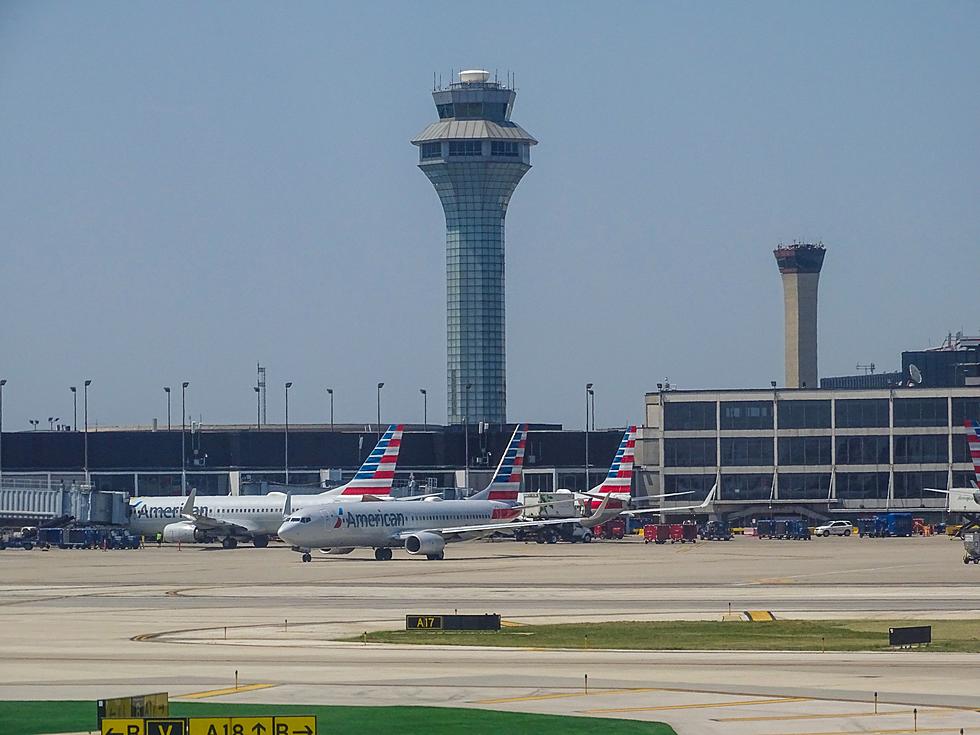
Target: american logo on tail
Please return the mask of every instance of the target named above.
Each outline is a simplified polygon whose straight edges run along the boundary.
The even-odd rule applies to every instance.
[[[964,423],[967,431],[967,438],[970,454],[974,468],[975,474],[974,484],[980,489],[980,421],[967,419]]]
[[[402,441],[403,425],[390,425],[376,446],[365,460],[353,479],[342,488],[339,495],[348,496],[386,496],[390,495],[396,465]],[[324,494],[331,494],[336,491],[329,491]]]
[[[487,489],[488,493],[487,499],[498,501],[517,501],[521,484],[527,435],[527,424],[521,424],[516,427],[505,452],[500,461],[493,478]]]
[[[590,492],[600,494],[600,498],[593,498],[590,505],[592,509],[596,509],[607,495],[609,499],[608,508],[622,507],[629,501],[630,497],[635,457],[635,440],[637,427],[633,425],[628,427],[620,443],[605,480]]]

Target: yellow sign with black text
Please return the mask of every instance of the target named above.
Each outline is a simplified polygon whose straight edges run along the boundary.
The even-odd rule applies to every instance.
[[[262,717],[215,717],[123,719],[119,718],[112,719],[108,718],[102,720],[102,735],[317,735],[317,720],[315,716],[264,716]]]

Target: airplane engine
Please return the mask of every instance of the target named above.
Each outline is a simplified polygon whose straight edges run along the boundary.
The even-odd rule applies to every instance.
[[[180,542],[187,543],[198,543],[207,541],[207,536],[201,530],[196,528],[192,523],[186,522],[171,523],[164,527],[163,532],[163,540],[168,543],[176,543]]]
[[[437,554],[443,550],[445,546],[445,540],[441,535],[429,532],[421,532],[407,537],[405,543],[406,550],[411,554]]]

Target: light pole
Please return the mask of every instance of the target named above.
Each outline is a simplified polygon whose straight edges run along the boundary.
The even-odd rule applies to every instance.
[[[329,396],[330,408],[330,429],[332,433],[334,429],[334,392],[332,388],[326,388],[326,392],[327,392]]]
[[[427,390],[423,388],[420,388],[420,392],[423,397],[423,424],[424,430],[427,430]]]
[[[0,379],[0,486],[2,486],[2,436],[3,404],[3,387],[6,385],[7,379]]]
[[[60,417],[48,417],[49,425],[49,431],[53,431],[55,422],[56,422],[60,421]]]
[[[182,418],[181,449],[181,481],[182,495],[186,495],[186,415],[186,390],[189,385],[189,381],[183,381],[181,385],[182,390],[181,399]]]
[[[92,382],[91,378],[83,382],[83,405],[84,427],[84,467],[85,481],[86,485],[90,484],[88,450],[88,424],[87,397],[88,389]]]
[[[256,394],[257,408],[257,416],[256,425],[257,429],[261,429],[261,417],[260,390],[260,386],[253,386],[253,390]]]
[[[379,437],[379,442],[381,435],[381,391],[384,386],[384,382],[377,382],[377,425]]]
[[[464,399],[464,458],[465,462],[464,475],[465,490],[468,491],[469,487],[469,455],[468,432],[468,414],[469,392],[472,387],[472,383],[465,384]]]
[[[73,396],[73,425],[72,430],[77,431],[77,386],[70,386],[70,390]]]
[[[288,449],[289,427],[289,415],[288,411],[289,403],[288,401],[289,391],[293,384],[292,382],[285,382],[285,422],[284,445],[284,454],[285,482],[287,486],[289,483],[289,456]]]
[[[595,390],[589,390],[588,392],[591,399],[591,429],[594,433],[595,429]]]
[[[166,394],[167,400],[167,419],[168,421],[167,426],[168,432],[171,431],[171,389],[168,385],[162,388]]]
[[[593,383],[590,382],[585,385],[585,404],[586,408],[585,421],[585,479],[584,492],[588,492],[590,487],[589,482],[589,417],[590,395],[593,391]]]
[[[32,430],[36,432],[37,426],[41,421],[38,419],[29,419],[29,422],[32,426]]]

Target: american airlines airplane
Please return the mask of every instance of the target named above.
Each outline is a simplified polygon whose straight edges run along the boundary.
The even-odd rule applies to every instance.
[[[609,488],[592,515],[586,518],[567,518],[525,521],[516,520],[527,507],[516,504],[525,441],[521,437],[518,447],[514,447],[517,431],[488,488],[468,499],[456,501],[433,500],[429,502],[395,501],[384,503],[348,505],[342,502],[333,502],[288,515],[277,534],[303,554],[303,562],[311,561],[310,549],[317,548],[333,553],[347,553],[357,548],[374,548],[375,559],[379,561],[391,560],[394,547],[404,547],[410,555],[425,555],[428,560],[442,560],[446,543],[480,539],[497,532],[509,532],[516,529],[575,523],[589,528],[618,516],[623,509],[622,489],[625,483],[627,497],[633,468],[632,449],[625,449],[633,440],[636,427],[629,427],[605,482],[599,486]],[[711,499],[710,495],[700,507],[706,507]]]
[[[975,472],[975,478],[972,488],[953,488],[946,490],[926,488],[932,492],[942,493],[948,495],[948,511],[966,514],[970,521],[969,526],[980,526],[980,421],[968,419],[964,422],[969,449]]]
[[[131,498],[129,528],[133,532],[152,539],[160,532],[165,542],[204,543],[220,540],[225,549],[235,548],[239,540],[249,540],[257,547],[265,547],[282,522],[287,495],[277,492],[262,496],[220,496],[199,498],[193,490],[188,497]],[[401,444],[403,429],[402,425],[391,425],[349,483],[318,494],[291,496],[290,507],[296,509],[341,499],[348,503],[389,498]]]

